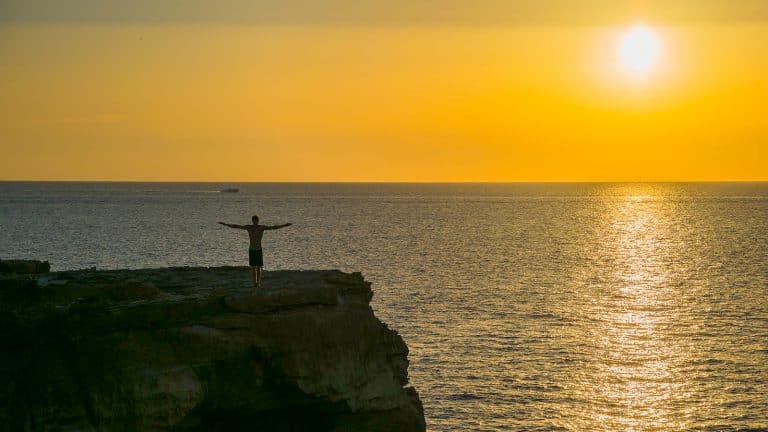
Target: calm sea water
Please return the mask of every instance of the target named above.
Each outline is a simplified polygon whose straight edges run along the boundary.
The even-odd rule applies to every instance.
[[[248,240],[243,232],[222,227],[215,222],[247,223],[254,212],[266,223],[293,222],[295,226],[265,234],[265,261],[268,269],[336,268],[363,272],[374,285],[374,308],[378,316],[403,335],[411,349],[411,377],[424,402],[430,431],[566,430],[571,431],[712,431],[768,428],[768,184],[476,184],[472,185],[358,184],[212,184],[0,183],[0,257],[50,259],[55,270],[95,267],[107,269],[193,265],[245,265]],[[225,187],[240,187],[238,194],[217,193]]]

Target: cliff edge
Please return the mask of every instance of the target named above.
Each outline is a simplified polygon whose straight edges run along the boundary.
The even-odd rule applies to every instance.
[[[234,267],[99,271],[89,270],[48,273],[45,265],[21,265],[30,272],[8,270],[0,276],[0,412],[0,430],[133,431],[252,430],[363,431],[425,431],[424,413],[416,391],[407,385],[408,349],[402,338],[375,317],[369,304],[372,297],[370,286],[359,273],[348,274],[337,271],[281,271],[265,273],[263,290],[253,295],[247,269]]]

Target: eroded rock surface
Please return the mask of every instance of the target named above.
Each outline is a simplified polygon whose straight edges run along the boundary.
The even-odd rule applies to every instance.
[[[265,273],[263,292],[251,293],[248,268],[221,267],[136,270],[55,272],[38,275],[4,275],[0,277],[0,421],[1,430],[130,431],[209,430],[425,431],[422,408],[415,389],[407,387],[408,349],[401,337],[377,319],[368,305],[373,293],[361,275],[330,271],[285,271]]]

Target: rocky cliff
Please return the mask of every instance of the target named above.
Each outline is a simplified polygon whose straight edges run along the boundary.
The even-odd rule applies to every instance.
[[[56,431],[139,431],[236,430],[379,431],[425,431],[422,406],[413,387],[407,387],[408,349],[401,337],[377,319],[369,306],[373,291],[361,275],[330,271],[285,271],[265,273],[264,290],[252,294],[247,268],[179,268],[148,270],[80,271],[34,274],[37,267],[47,272],[46,266],[21,266],[29,271],[0,274],[0,430]]]

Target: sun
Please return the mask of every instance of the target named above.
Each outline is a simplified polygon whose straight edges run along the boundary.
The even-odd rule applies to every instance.
[[[616,49],[618,64],[621,69],[630,75],[637,78],[646,78],[654,71],[658,64],[663,51],[663,46],[662,41],[653,29],[643,24],[635,24],[625,32],[619,41]]]

